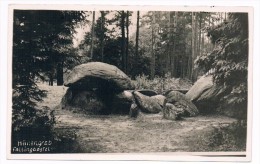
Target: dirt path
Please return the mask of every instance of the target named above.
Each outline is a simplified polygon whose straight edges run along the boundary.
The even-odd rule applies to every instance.
[[[58,108],[56,108],[55,111],[57,122],[56,128],[61,129],[67,129],[74,130],[78,136],[77,140],[83,152],[96,152],[103,153],[107,152],[111,153],[138,152],[170,152],[193,151],[207,151],[201,144],[203,136],[212,131],[215,127],[224,126],[234,122],[236,120],[222,116],[200,116],[188,118],[178,121],[173,121],[162,119],[162,114],[143,114],[136,119],[129,118],[128,116],[112,115],[105,116],[91,115],[92,116],[78,113],[74,113],[70,111]],[[66,87],[49,87],[43,85],[42,88],[48,91],[48,97],[44,99],[43,105],[49,106],[53,110],[59,103],[66,90]]]

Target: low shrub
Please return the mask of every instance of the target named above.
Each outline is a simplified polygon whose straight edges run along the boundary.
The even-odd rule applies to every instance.
[[[41,109],[34,109],[35,113],[30,115],[29,117],[25,117],[22,113],[16,113],[15,118],[17,120],[13,120],[12,131],[11,153],[21,154],[34,153],[71,153],[79,151],[79,145],[76,140],[77,136],[75,132],[67,129],[58,130],[54,127],[56,123],[56,120],[54,115],[54,111],[49,109],[48,107],[44,107]]]
[[[55,153],[79,153],[83,152],[83,151],[77,139],[78,139],[78,136],[75,130],[61,128],[56,128],[54,133],[53,131],[54,138],[53,149],[54,154]]]
[[[193,136],[189,139],[188,138],[188,143],[194,144],[191,147],[191,151],[195,151],[210,152],[208,151],[214,152],[225,151],[223,152],[232,151],[246,151],[247,130],[247,128],[246,124],[241,124],[238,122],[236,122],[229,125],[220,125],[208,131],[205,131],[202,135],[200,131],[197,135]]]
[[[21,112],[17,112],[13,113],[12,132],[12,153],[35,153],[29,151],[30,148],[34,148],[36,143],[43,141],[53,141],[53,135],[52,130],[55,123],[55,118],[53,112],[47,107],[45,107],[41,109],[34,109],[29,115],[25,115],[21,109]],[[20,148],[20,150],[19,150],[15,148]],[[48,152],[50,151],[52,150],[48,150]]]

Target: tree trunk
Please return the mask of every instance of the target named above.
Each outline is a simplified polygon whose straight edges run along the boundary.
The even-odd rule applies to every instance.
[[[204,49],[205,44],[204,33],[202,34],[201,45],[201,55],[203,55]]]
[[[220,13],[220,23],[223,23],[223,13]]]
[[[172,68],[172,77],[177,77],[179,76],[177,72],[179,65],[180,64],[176,64],[179,62],[180,58],[177,56],[176,55],[176,46],[177,40],[174,38],[176,38],[175,35],[177,31],[177,23],[178,15],[177,17],[178,12],[175,11],[174,13],[173,26],[173,45],[172,58],[173,62],[172,65],[173,63]]]
[[[63,61],[60,61],[57,65],[57,76],[56,74],[57,80],[57,86],[62,86],[64,82],[63,79]]]
[[[153,12],[152,17],[152,50],[151,48],[152,52],[152,56],[151,71],[151,79],[154,79],[155,75],[155,52],[154,48],[155,42],[155,12]]]
[[[90,58],[93,59],[93,55],[94,43],[94,33],[95,19],[95,11],[93,11],[92,23],[91,36],[91,53]]]
[[[197,50],[198,53],[196,54],[200,56],[201,54],[201,35],[202,21],[202,13],[198,13],[200,14],[199,17],[199,28],[198,41],[198,52]]]
[[[126,20],[126,63],[125,61],[126,65],[126,72],[125,72],[127,75],[128,71],[128,62],[129,58],[128,60],[129,56],[129,11],[127,11]]]
[[[125,13],[126,12],[122,11],[121,16],[121,34],[122,36],[121,43],[122,59],[122,68],[123,72],[126,72],[126,45],[125,30]]]
[[[194,14],[192,11],[192,40],[191,38],[192,44],[192,51],[191,64],[190,62],[191,66],[191,75],[190,79],[193,80],[194,68],[194,64],[193,63],[195,56],[195,51],[196,53],[195,48],[195,25]]]
[[[53,76],[54,76],[52,72],[51,72],[49,76],[49,86],[53,86],[53,79],[54,81]]]
[[[167,69],[167,73],[170,73],[171,76],[171,50],[172,52],[171,47],[172,49],[171,40],[171,34],[172,36],[171,31],[171,14],[172,13],[168,12],[168,27],[167,32],[168,30],[168,35],[167,35],[169,42],[168,40],[167,50],[168,54],[167,52],[167,62],[166,60],[167,64],[166,65]]]
[[[136,33],[136,39],[135,50],[136,60],[138,56],[138,50],[139,42],[138,44],[139,38],[139,21],[140,13],[141,12],[137,11],[137,20]]]
[[[202,34],[201,38],[202,36],[201,41],[201,51],[200,49],[201,53],[202,56],[205,48],[205,32],[200,31],[202,32]],[[206,18],[202,19],[203,23],[203,27],[205,27],[206,22],[205,19]]]
[[[104,31],[105,18],[105,14],[104,11],[101,11],[101,60],[103,63],[104,59],[104,34],[105,36]]]
[[[195,69],[194,62],[196,58],[198,55],[198,19],[197,12],[195,12],[194,19],[194,55],[192,63],[193,61],[193,76],[192,80],[195,81],[196,81],[197,77],[198,71],[199,70]]]
[[[49,73],[49,86],[53,86],[54,77],[55,71],[55,64],[53,58],[53,54],[50,54],[50,61],[51,59],[50,64],[51,62],[50,66],[51,66]]]

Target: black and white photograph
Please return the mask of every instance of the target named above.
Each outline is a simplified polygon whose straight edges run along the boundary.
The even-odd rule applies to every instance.
[[[251,45],[252,8],[248,7],[221,8],[207,7],[202,8],[164,7],[91,6],[70,8],[59,7],[55,8],[46,6],[14,5],[9,7],[10,27],[10,73],[9,77],[11,88],[9,92],[11,96],[9,114],[8,153],[10,158],[17,157],[21,159],[25,156],[36,155],[47,155],[54,159],[56,155],[83,155],[112,154],[118,155],[137,154],[166,154],[173,159],[178,154],[193,156],[204,155],[213,157],[232,157],[242,161],[250,161],[251,137],[251,119],[252,105],[250,88],[252,87],[250,70],[252,53]]]

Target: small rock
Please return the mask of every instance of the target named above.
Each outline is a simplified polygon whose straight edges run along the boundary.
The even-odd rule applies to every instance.
[[[137,118],[139,114],[139,109],[136,103],[133,103],[131,106],[130,110],[129,115],[131,118]]]

